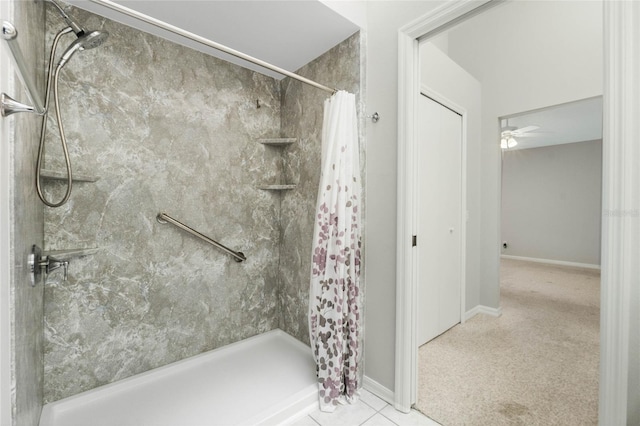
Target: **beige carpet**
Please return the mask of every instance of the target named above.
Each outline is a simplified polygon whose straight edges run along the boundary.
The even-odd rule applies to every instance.
[[[498,318],[480,314],[422,346],[419,351],[419,376],[417,409],[445,426],[466,425],[597,425],[599,342],[599,299],[600,277],[598,271],[509,260],[503,260],[501,268],[501,298],[502,316]]]

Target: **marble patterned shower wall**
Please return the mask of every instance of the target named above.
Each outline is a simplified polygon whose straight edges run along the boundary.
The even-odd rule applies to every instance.
[[[321,169],[321,138],[324,100],[330,97],[329,93],[288,78],[282,81],[282,133],[298,138],[299,143],[288,148],[285,166],[285,180],[298,184],[295,189],[284,194],[281,206],[280,284],[280,328],[309,345],[308,314],[309,285],[311,266],[311,253],[316,201]],[[362,81],[361,74],[362,63],[361,46],[363,41],[360,33],[356,33],[324,54],[295,72],[328,86],[348,91],[356,95],[358,106],[361,152],[361,170],[364,164],[363,141]]]
[[[257,189],[258,184],[275,179],[280,166],[273,150],[258,143],[258,138],[280,137],[280,85],[278,81],[78,9],[69,12],[87,28],[109,31],[109,40],[101,47],[76,53],[60,74],[61,107],[75,173],[97,177],[97,182],[76,182],[69,202],[62,207],[45,211],[45,249],[99,248],[96,254],[71,260],[66,282],[60,270],[51,274],[45,293],[45,401],[53,401],[255,335],[278,327],[278,261],[280,242],[280,194]],[[157,223],[156,216],[160,210],[228,246],[246,253],[247,261],[237,264],[228,255],[170,225]],[[46,165],[49,169],[64,170],[55,123],[49,120]],[[56,12],[47,10],[48,47],[54,32],[64,26]],[[61,183],[47,183],[48,197],[58,199],[62,193]],[[65,49],[73,36],[65,36],[61,49]]]
[[[43,208],[36,194],[34,185],[35,161],[39,141],[41,118],[33,114],[20,113],[3,118],[13,130],[8,141],[1,141],[9,144],[13,169],[13,177],[11,181],[11,219],[13,226],[11,234],[11,316],[12,320],[11,394],[12,426],[38,426],[43,401],[43,383],[44,379],[43,362],[43,284],[31,287],[30,276],[26,263],[33,244],[43,246]],[[44,54],[45,14],[43,2],[19,2],[13,3],[13,17],[3,17],[14,24],[18,32],[18,40],[30,73],[40,92],[44,93]],[[22,102],[28,102],[20,82],[16,77],[15,91],[7,94]]]

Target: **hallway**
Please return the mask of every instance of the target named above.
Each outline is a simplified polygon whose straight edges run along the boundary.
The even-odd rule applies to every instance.
[[[594,270],[542,264],[504,259],[501,263],[501,294],[502,316],[498,318],[478,314],[463,325],[458,325],[419,349],[419,370],[418,409],[443,425],[582,425],[597,424],[598,390],[600,273]]]

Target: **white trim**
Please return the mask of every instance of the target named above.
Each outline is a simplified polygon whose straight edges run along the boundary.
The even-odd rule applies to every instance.
[[[415,224],[413,200],[415,192],[413,183],[416,136],[417,97],[420,91],[418,38],[447,24],[474,10],[489,3],[489,0],[452,0],[401,28],[398,33],[398,159],[397,210],[396,295],[396,322],[395,393],[394,406],[397,410],[408,413],[417,398],[417,338],[416,334],[417,320],[417,283],[414,276],[415,252],[411,246],[411,237]]]
[[[502,315],[502,311],[501,307],[496,308],[492,308],[487,306],[482,305],[478,305],[473,308],[465,313],[466,320],[468,320],[475,316],[479,314],[483,314],[488,315],[495,317],[499,317]]]
[[[0,425],[12,425],[12,377],[11,338],[12,334],[11,325],[10,287],[11,279],[11,193],[10,189],[12,168],[11,161],[11,149],[10,145],[13,141],[10,136],[13,119],[0,117]],[[0,56],[0,91],[14,95],[15,85],[11,77],[12,69],[6,46],[2,46]],[[0,1],[0,15],[5,19],[10,19],[13,15],[13,1]]]
[[[363,381],[363,388],[390,404],[394,404],[394,395],[393,391],[385,387],[376,381],[365,375]]]
[[[411,246],[411,232],[414,227],[412,215],[412,207],[409,203],[414,193],[412,180],[413,172],[407,165],[413,165],[413,145],[405,142],[415,138],[415,115],[417,99],[415,95],[419,87],[418,74],[418,40],[402,32],[398,34],[399,63],[398,78],[399,82],[398,123],[398,171],[397,210],[396,297],[396,342],[394,397],[394,408],[407,414],[416,399],[416,387],[417,361],[417,344],[415,335],[416,323],[416,301],[417,289],[412,287],[415,282],[413,275],[414,252]]]
[[[640,150],[638,143],[640,128],[637,118],[640,114],[640,2],[604,1],[604,54],[603,197],[601,299],[601,335],[599,423],[603,425],[627,425],[628,410],[630,405],[628,383],[630,373],[638,374],[638,360],[630,361],[630,330],[637,330],[638,324],[632,321],[632,317],[640,307],[640,301],[631,301],[632,287],[639,285],[640,231],[640,185],[638,171],[640,160]],[[638,398],[638,389],[631,398]]]
[[[603,425],[626,425],[628,404],[629,347],[632,311],[630,297],[632,285],[637,285],[640,250],[638,246],[639,217],[637,168],[640,161],[637,141],[640,137],[640,129],[636,119],[640,114],[640,85],[638,81],[640,70],[640,2],[604,1],[604,60],[603,205],[602,248],[601,325],[601,349],[599,423]],[[453,0],[398,30],[398,127],[397,258],[395,394],[394,407],[407,413],[415,400],[417,349],[412,338],[415,330],[415,290],[411,284],[412,254],[410,248],[411,206],[407,204],[412,198],[411,172],[405,165],[410,164],[415,144],[415,127],[416,99],[419,92],[417,39],[444,26],[465,14],[487,3],[461,0]]]
[[[490,3],[497,4],[506,0],[450,0],[433,10],[403,26],[399,32],[404,34],[415,40],[423,37],[431,33],[445,29],[454,22],[466,15],[470,16],[486,7]]]
[[[563,266],[584,268],[589,269],[600,270],[602,266],[595,264],[590,264],[557,260],[536,258],[518,256],[506,255],[501,255],[502,260],[503,259],[518,260],[539,263],[557,265]]]

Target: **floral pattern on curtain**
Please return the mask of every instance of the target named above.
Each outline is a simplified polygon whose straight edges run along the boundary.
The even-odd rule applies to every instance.
[[[361,300],[360,289],[361,243],[360,204],[361,190],[359,152],[355,95],[344,91],[339,91],[325,101],[322,134],[322,168],[317,203],[314,230],[309,308],[309,325],[311,345],[317,368],[320,407],[322,411],[333,411],[338,403],[353,402],[358,399],[358,370],[361,357],[360,338],[361,328]]]

